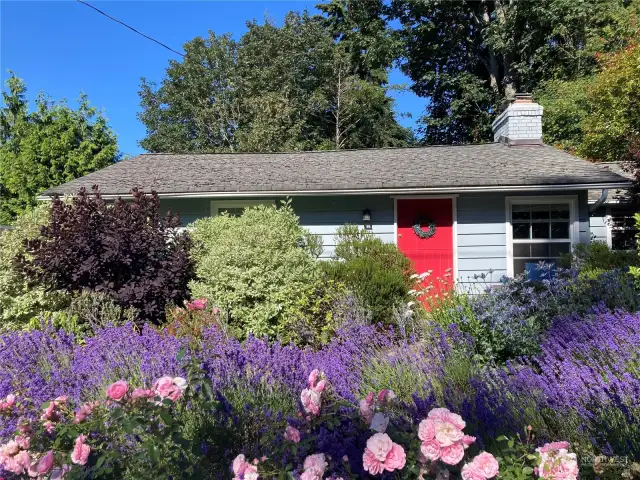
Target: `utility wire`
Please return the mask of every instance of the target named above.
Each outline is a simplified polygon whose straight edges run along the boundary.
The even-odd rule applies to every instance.
[[[111,16],[97,8],[82,0],[76,0],[80,3],[94,10],[108,18],[118,23],[149,40],[150,40],[174,53],[183,57],[185,57],[185,54],[176,50],[157,40],[139,31],[127,24]]]

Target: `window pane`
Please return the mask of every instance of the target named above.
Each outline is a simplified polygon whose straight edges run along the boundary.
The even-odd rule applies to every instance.
[[[512,205],[512,220],[530,220],[530,205]]]
[[[531,247],[531,256],[536,257],[549,257],[549,244],[545,243],[539,244],[541,243],[536,243],[538,244],[532,244]]]
[[[570,210],[568,204],[555,204],[551,206],[551,219],[570,219]]]
[[[530,223],[513,223],[513,239],[530,239]]]
[[[570,243],[551,243],[553,244],[549,244],[550,250],[550,257],[558,257],[562,255],[570,253],[571,245]]]
[[[634,250],[636,247],[636,238],[637,230],[613,230],[612,233],[612,250]]]
[[[516,257],[530,257],[531,255],[531,244],[527,243],[514,243],[513,246],[513,256]]]
[[[223,207],[219,207],[221,208],[218,208],[218,214],[226,213],[230,216],[234,217],[238,217],[242,215],[244,210],[244,207],[231,207],[227,208]]]
[[[531,215],[533,220],[544,220],[549,219],[549,205],[532,205],[531,210]]]
[[[532,238],[537,239],[549,239],[549,223],[532,223]]]
[[[569,238],[569,223],[561,222],[555,222],[551,224],[551,238]]]

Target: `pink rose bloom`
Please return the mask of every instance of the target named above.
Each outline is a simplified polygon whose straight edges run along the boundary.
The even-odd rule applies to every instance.
[[[318,393],[322,393],[326,387],[326,380],[321,380],[313,387],[312,388],[313,390]]]
[[[89,402],[82,405],[79,410],[75,414],[73,423],[77,424],[85,420],[99,404],[99,402]]]
[[[56,410],[56,405],[55,401],[50,401],[43,411],[43,413],[40,418],[42,419],[40,420],[48,420],[55,421],[59,418],[58,417]]]
[[[360,413],[365,420],[367,424],[371,424],[374,414],[373,404],[368,402],[367,399],[364,399],[359,401],[359,407]]]
[[[366,447],[363,456],[363,469],[373,475],[377,475],[383,473],[384,469],[383,463],[375,457],[376,456]]]
[[[16,402],[16,398],[14,394],[8,394],[5,400],[5,404],[9,407],[13,407],[14,406]]]
[[[431,461],[435,461],[439,459],[441,454],[441,449],[439,443],[434,439],[429,441],[422,443],[420,449],[421,452],[427,460]]]
[[[17,475],[21,475],[26,469],[17,461],[15,457],[5,457],[2,463],[2,467],[6,470]]]
[[[389,418],[385,417],[385,415],[379,412],[374,414],[370,426],[371,429],[375,431],[380,433],[384,433],[389,423]]]
[[[190,310],[202,310],[206,309],[207,304],[207,300],[204,298],[200,298],[194,300],[190,303],[187,304],[187,309]]]
[[[54,463],[54,452],[50,450],[39,460],[35,468],[38,475],[44,475],[48,473],[52,470]]]
[[[246,458],[243,454],[239,454],[233,461],[232,465],[232,469],[235,474],[238,475],[243,472],[246,464],[247,464],[246,459]]]
[[[318,415],[320,411],[321,403],[321,394],[311,389],[304,389],[301,393],[301,397],[300,397],[303,408],[306,413],[314,415]]]
[[[175,402],[181,397],[183,392],[186,388],[187,384],[186,380],[181,377],[177,377],[173,378],[168,376],[164,376],[156,380],[153,387],[156,394],[162,398],[168,398]]]
[[[443,463],[450,465],[456,465],[463,459],[464,455],[464,446],[460,443],[456,443],[451,445],[443,447],[441,450],[441,454],[440,458]]]
[[[441,447],[445,447],[450,446],[462,440],[464,435],[462,431],[458,426],[451,422],[438,419],[434,419],[435,435],[436,440],[440,443]]]
[[[421,421],[418,427],[418,437],[424,442],[429,442],[435,438],[435,428],[434,419],[428,418]]]
[[[74,464],[82,465],[86,465],[90,452],[90,447],[84,443],[86,439],[86,435],[79,435],[76,439],[74,448],[71,454],[71,459]]]
[[[385,469],[390,472],[395,470],[399,470],[404,468],[406,461],[406,455],[403,447],[398,444],[393,443],[391,450],[387,456],[386,460],[384,463]]]
[[[388,454],[391,450],[393,443],[391,439],[387,434],[381,433],[377,433],[370,437],[367,442],[366,447],[379,461],[384,462]]]
[[[0,453],[7,456],[13,456],[17,454],[20,450],[20,446],[19,445],[16,441],[12,440],[11,440],[1,447],[0,448]]]
[[[50,434],[52,434],[55,430],[55,424],[51,421],[45,421],[43,424],[43,426],[46,432]]]
[[[489,479],[494,477],[498,475],[499,471],[499,465],[497,459],[491,454],[486,452],[482,452],[473,459],[472,463],[475,469],[485,477],[483,478]]]
[[[27,450],[30,448],[31,442],[31,437],[27,435],[19,435],[15,437],[15,441],[21,449]]]
[[[26,450],[22,450],[19,452],[13,457],[16,462],[26,470],[29,468],[32,462],[31,456],[30,456],[29,452],[25,451]]]
[[[427,416],[428,418],[444,420],[447,414],[452,412],[445,408],[434,408],[429,412]]]
[[[464,435],[461,441],[465,449],[466,449],[472,444],[476,441],[476,437],[467,435]]]
[[[182,377],[174,377],[173,380],[174,385],[182,392],[186,391],[187,385],[188,385],[187,380]]]
[[[464,465],[461,471],[462,480],[486,480],[486,478],[478,471],[473,463],[469,463]]]
[[[247,464],[245,469],[241,476],[242,480],[258,480],[259,476],[257,468],[255,465]]]
[[[303,468],[305,471],[312,470],[319,473],[320,477],[323,475],[328,465],[326,461],[324,453],[318,453],[306,457],[303,463]]]
[[[546,453],[562,449],[568,450],[570,445],[570,443],[566,441],[556,441],[558,442],[553,442],[545,444],[544,446],[537,449],[535,450],[541,453]]]
[[[155,396],[155,392],[152,389],[135,388],[132,393],[131,398],[134,399],[132,400],[153,398]]]
[[[396,399],[396,395],[395,394],[392,390],[387,389],[382,389],[378,394],[377,396],[377,400],[378,404],[383,405],[387,403],[391,402]]]
[[[66,403],[68,400],[68,396],[64,395],[62,396],[57,397],[54,401],[58,404]]]
[[[311,389],[315,386],[318,379],[319,374],[319,370],[318,369],[314,369],[309,375],[308,380],[308,384]]]
[[[107,389],[106,393],[108,398],[115,401],[119,401],[124,398],[128,391],[128,384],[125,380],[120,380],[110,385]]]
[[[295,443],[299,443],[301,438],[301,436],[299,430],[289,425],[289,426],[286,427],[284,435],[285,440]]]

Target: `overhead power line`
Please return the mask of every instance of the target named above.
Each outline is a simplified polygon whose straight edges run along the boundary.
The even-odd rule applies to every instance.
[[[174,53],[183,57],[185,57],[185,54],[176,50],[161,42],[139,31],[127,24],[109,15],[101,10],[82,0],[76,0],[80,3],[94,10],[113,21],[114,21],[131,30],[137,34],[142,36],[147,39],[150,40]]]

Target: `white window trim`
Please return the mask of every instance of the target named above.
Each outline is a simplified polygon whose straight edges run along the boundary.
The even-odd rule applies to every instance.
[[[514,277],[513,256],[513,231],[511,221],[511,210],[513,205],[524,204],[569,204],[570,212],[570,238],[571,250],[575,244],[579,243],[580,233],[578,215],[578,196],[571,195],[565,196],[537,196],[533,197],[523,196],[509,196],[505,197],[505,205],[507,248],[507,276]],[[530,239],[527,243],[566,243],[567,239]]]
[[[261,205],[275,205],[275,199],[247,200],[229,200],[221,199],[211,201],[210,208],[211,208],[210,213],[212,217],[218,216],[218,210],[221,208],[243,208],[256,206]]]

